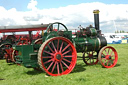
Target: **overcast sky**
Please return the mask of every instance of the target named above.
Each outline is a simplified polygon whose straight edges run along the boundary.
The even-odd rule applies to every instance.
[[[115,30],[121,30],[128,31],[128,0],[0,0],[0,26],[18,25],[35,24],[45,23],[60,22],[64,23],[69,29],[77,29],[79,25],[83,25],[81,26],[85,27],[91,24],[94,26],[94,21],[93,10],[98,9],[100,10],[100,28],[102,31],[103,32],[115,32]]]

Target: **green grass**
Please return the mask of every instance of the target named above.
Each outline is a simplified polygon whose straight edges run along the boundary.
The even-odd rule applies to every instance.
[[[0,60],[0,79],[4,79],[2,80],[0,80],[0,85],[128,85],[128,44],[118,44],[114,45],[110,45],[112,46],[117,50],[118,54],[118,60],[117,65],[113,68],[108,69],[106,68],[101,68],[103,67],[99,64],[91,66],[86,66],[81,58],[79,58],[77,59],[77,63],[74,69],[70,74],[56,77],[51,76],[47,77],[45,77],[46,73],[44,72],[36,71],[31,68],[26,68],[22,66],[18,66],[14,64],[8,64],[4,61],[6,60]],[[80,56],[83,54],[78,53],[78,56]]]

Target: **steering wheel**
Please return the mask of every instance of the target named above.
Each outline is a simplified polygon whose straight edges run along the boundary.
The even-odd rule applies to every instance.
[[[46,33],[50,33],[51,31],[55,31],[53,27],[53,25],[57,25],[57,32],[60,31],[60,27],[62,27],[67,31],[68,31],[67,27],[63,24],[59,22],[54,22],[56,23],[49,23],[51,24],[47,27],[46,32]]]

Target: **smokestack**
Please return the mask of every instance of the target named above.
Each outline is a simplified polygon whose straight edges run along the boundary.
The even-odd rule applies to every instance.
[[[95,29],[98,31],[100,31],[99,24],[99,12],[101,11],[97,10],[94,10],[93,13],[94,13],[94,17]]]

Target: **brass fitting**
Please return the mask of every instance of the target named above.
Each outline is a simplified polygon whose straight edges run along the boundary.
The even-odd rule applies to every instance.
[[[99,14],[100,11],[98,10],[94,10],[93,13],[95,14]]]

